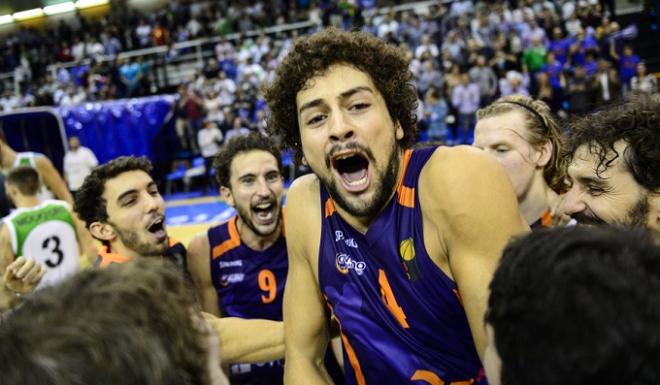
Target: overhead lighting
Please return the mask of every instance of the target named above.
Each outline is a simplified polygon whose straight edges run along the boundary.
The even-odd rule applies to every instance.
[[[107,4],[109,3],[109,0],[80,0],[76,1],[75,6],[80,9],[89,8]]]
[[[14,22],[14,18],[10,15],[1,15],[0,18],[0,25],[7,24]]]
[[[20,21],[34,18],[41,17],[43,16],[43,12],[41,8],[37,8],[28,10],[25,11],[17,12],[12,15],[15,20]]]
[[[61,3],[47,6],[43,8],[44,13],[47,15],[53,15],[68,12],[75,11],[76,7],[76,5],[72,2],[63,2],[65,3]]]

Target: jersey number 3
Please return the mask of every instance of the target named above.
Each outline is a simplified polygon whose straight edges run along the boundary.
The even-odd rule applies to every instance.
[[[49,258],[45,260],[45,264],[49,267],[52,268],[56,267],[62,263],[64,255],[61,249],[60,251],[60,238],[56,236],[52,236],[45,239],[42,244],[42,249],[50,251],[54,256],[54,260]],[[51,249],[51,243],[53,244]]]
[[[277,296],[277,284],[275,276],[271,270],[267,269],[264,269],[259,272],[258,277],[258,283],[261,290],[267,292],[267,295],[261,295],[261,299],[264,304],[268,304],[273,302]]]

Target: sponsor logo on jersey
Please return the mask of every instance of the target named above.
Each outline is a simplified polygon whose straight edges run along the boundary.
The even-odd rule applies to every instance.
[[[219,268],[239,267],[243,266],[242,265],[242,260],[235,260],[231,261],[220,261],[219,264]]]
[[[364,271],[367,267],[366,263],[362,261],[357,261],[351,258],[348,254],[342,253],[338,253],[336,256],[336,266],[339,272],[343,274],[348,274],[349,270],[354,270],[358,275],[362,275]]]
[[[413,282],[417,280],[420,276],[420,272],[416,262],[416,255],[413,238],[407,238],[401,242],[399,246],[400,256],[400,260],[403,268],[406,273],[408,279]]]
[[[236,273],[234,274],[225,274],[220,277],[220,283],[222,286],[226,286],[231,283],[242,282],[244,279],[244,274],[242,273]]]

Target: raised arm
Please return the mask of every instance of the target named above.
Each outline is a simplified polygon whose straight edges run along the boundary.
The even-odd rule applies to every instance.
[[[196,235],[190,242],[187,249],[187,267],[191,276],[203,310],[216,316],[221,316],[219,305],[219,298],[211,280],[210,248],[207,233],[203,232]]]
[[[38,156],[35,161],[38,172],[43,181],[58,199],[66,201],[71,206],[73,206],[73,199],[63,179],[51,162],[46,156]]]
[[[318,185],[314,176],[308,175],[295,181],[288,192],[287,199],[285,227],[289,260],[289,269],[284,299],[284,324],[286,361],[284,378],[287,385],[302,385],[333,384],[323,364],[323,360],[329,338],[325,313],[324,301],[319,289],[312,262],[316,260],[318,252],[313,245],[317,245],[320,234],[320,208],[318,202]]]
[[[488,288],[503,249],[510,239],[529,230],[519,211],[515,194],[508,176],[500,165],[485,153],[473,148],[460,146],[452,149],[441,149],[436,152],[422,174],[424,183],[428,183],[431,188],[423,190],[422,203],[425,221],[431,221],[446,245],[449,270],[458,287],[478,353],[482,359],[486,344],[486,338],[483,325],[488,296]]]

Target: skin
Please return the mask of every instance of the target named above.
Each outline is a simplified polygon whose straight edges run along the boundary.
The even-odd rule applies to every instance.
[[[595,171],[597,167],[597,157],[589,152],[587,144],[578,147],[568,168],[568,177],[573,184],[571,188],[566,194],[561,206],[561,212],[574,218],[580,223],[595,223],[602,222],[610,224],[635,225],[641,225],[660,233],[660,194],[651,192],[636,182],[633,175],[627,170],[621,156],[613,161],[608,168],[597,175]],[[648,203],[647,210],[641,218],[636,218],[632,215],[639,203]],[[628,146],[622,141],[618,141],[614,147],[619,154],[623,154]]]
[[[501,360],[495,344],[495,340],[494,329],[490,324],[486,324],[485,326],[488,343],[484,355],[483,365],[490,385],[501,385],[500,377],[501,375]]]
[[[550,160],[552,152],[552,145],[549,140],[541,147],[535,148],[526,140],[528,134],[524,117],[520,111],[511,111],[498,115],[492,116],[479,120],[475,128],[475,135],[473,145],[484,150],[491,155],[503,166],[510,178],[519,203],[521,213],[529,225],[534,222],[549,208],[554,207],[559,196],[546,184],[543,174],[544,168]]]
[[[339,184],[338,192],[354,207],[368,207],[373,203],[375,192],[381,185],[386,165],[392,164],[401,171],[401,149],[394,145],[403,134],[400,125],[391,118],[382,97],[367,74],[344,65],[330,67],[324,74],[310,79],[306,87],[298,93],[296,100],[304,156],[316,175],[307,175],[294,182],[288,193],[286,230],[290,263],[284,302],[286,355],[285,380],[288,384],[331,384],[322,362],[328,334],[324,300],[318,285],[318,259],[322,216],[319,200],[320,181]],[[515,195],[504,171],[492,158],[480,151],[468,147],[442,148],[437,149],[421,171],[418,192],[423,214],[423,227],[426,250],[436,265],[457,283],[463,299],[468,319],[480,356],[486,344],[483,322],[488,293],[487,287],[503,248],[511,236],[529,229],[518,213]],[[344,189],[336,171],[326,166],[325,158],[334,146],[346,147],[350,141],[366,147],[374,156],[369,166],[371,175],[367,188],[357,194]],[[338,215],[361,232],[365,232],[387,201],[370,216],[353,215],[336,200]],[[387,194],[390,200],[395,191],[393,187]],[[300,109],[310,103],[314,104],[314,108]],[[397,172],[396,183],[401,179],[401,172]]]
[[[168,248],[167,234],[164,230],[164,235],[156,236],[146,229],[157,219],[164,219],[165,208],[163,199],[159,192],[156,184],[148,174],[141,170],[134,170],[122,173],[117,176],[106,181],[102,197],[106,201],[107,221],[103,222],[99,221],[91,223],[88,230],[98,239],[108,241],[112,252],[129,258],[148,257],[156,257],[162,255]],[[163,230],[165,226],[163,222]]]
[[[242,243],[254,250],[262,251],[273,245],[281,235],[281,204],[284,193],[283,178],[279,171],[276,158],[267,151],[255,150],[237,154],[230,164],[230,186],[220,186],[220,192],[226,202],[236,209],[238,213],[237,227]],[[217,332],[220,338],[223,362],[259,363],[283,358],[284,354],[283,322],[260,319],[244,319],[236,317],[223,317],[219,308],[219,298],[212,282],[210,264],[210,245],[207,232],[195,235],[188,246],[188,267],[197,291],[200,296],[206,319]],[[272,218],[268,221],[259,220],[252,208],[265,202],[274,204]]]

